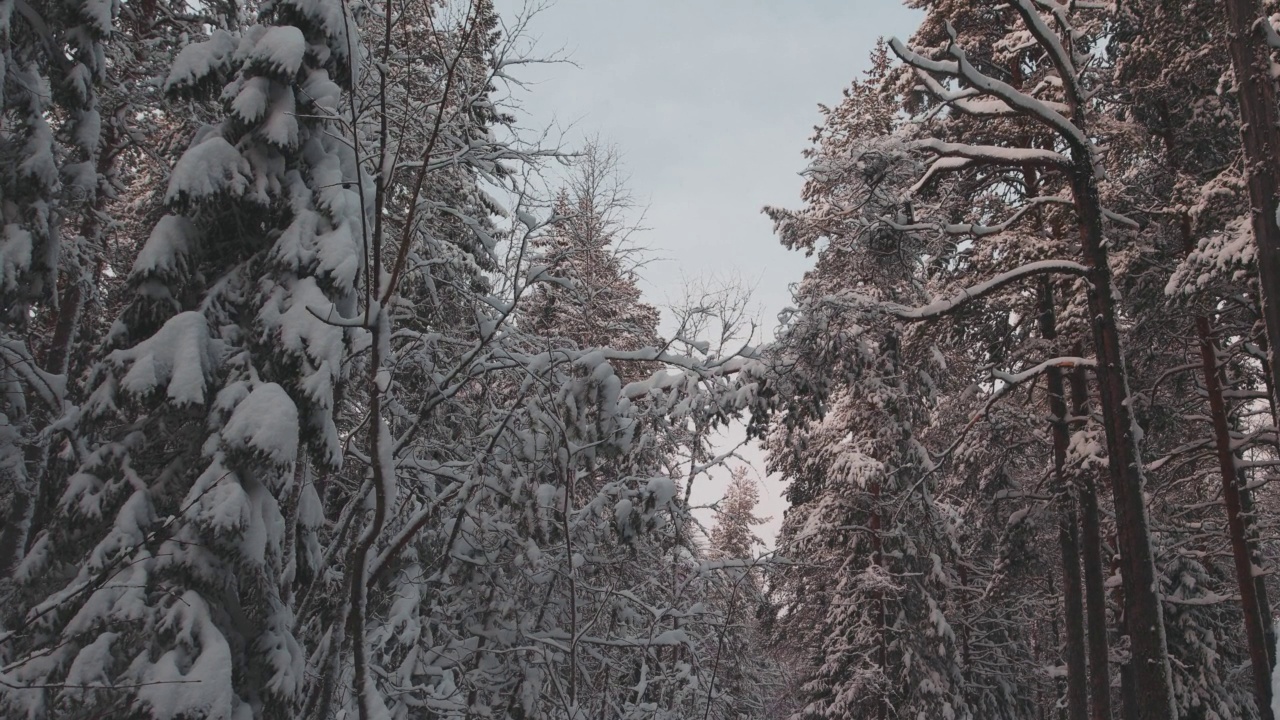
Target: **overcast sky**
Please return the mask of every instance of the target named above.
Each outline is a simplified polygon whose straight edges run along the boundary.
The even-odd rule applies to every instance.
[[[877,37],[909,37],[919,17],[896,0],[557,0],[534,18],[529,28],[539,54],[557,53],[574,63],[524,67],[516,74],[532,84],[522,101],[527,128],[560,127],[570,148],[593,135],[619,149],[634,197],[647,207],[638,243],[650,249],[652,261],[643,269],[644,292],[657,305],[680,300],[685,279],[736,275],[755,287],[755,300],[767,331],[773,330],[778,312],[789,304],[789,284],[799,281],[810,260],[779,245],[761,208],[765,205],[798,207],[804,147],[820,117],[817,105],[838,103],[842,91],[864,68]],[[777,482],[764,482],[761,514],[774,516],[761,534],[771,538],[785,508]],[[522,0],[497,0],[498,8],[509,16],[525,5]],[[695,495],[705,501],[715,498],[721,488],[706,487]],[[757,451],[749,455],[761,472],[764,464]]]

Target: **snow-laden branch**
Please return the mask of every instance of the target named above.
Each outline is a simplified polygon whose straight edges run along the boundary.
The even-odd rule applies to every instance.
[[[1259,18],[1254,25],[1259,28],[1262,33],[1267,46],[1273,49],[1280,49],[1280,36],[1268,18],[1264,16]]]
[[[0,340],[0,367],[14,371],[26,384],[47,406],[53,413],[62,411],[62,402],[66,393],[66,376],[48,373],[42,370],[24,342],[13,340]]]
[[[65,73],[70,69],[66,53],[58,51],[63,47],[62,42],[58,40],[43,16],[26,0],[16,0],[16,3],[12,6],[19,16],[23,18],[34,33],[41,39],[48,49],[44,57]]]
[[[992,377],[1004,381],[988,398],[981,408],[973,414],[950,445],[940,453],[931,457],[937,461],[932,472],[936,472],[965,440],[972,429],[979,421],[988,416],[989,412],[997,403],[1016,389],[1024,382],[1041,374],[1050,368],[1057,367],[1084,367],[1097,368],[1097,362],[1093,359],[1077,357],[1059,357],[1046,360],[1027,370],[1017,373],[1004,373],[993,368],[991,372]]]
[[[606,647],[629,648],[641,648],[675,646],[687,646],[691,641],[689,635],[684,630],[668,630],[651,637],[629,637],[621,636],[611,638],[572,634],[563,630],[550,630],[537,633],[525,633],[525,637],[535,641],[550,644],[567,651],[568,647],[561,643],[572,642]]]
[[[899,223],[887,217],[880,217],[881,222],[895,231],[910,232],[932,230],[950,235],[966,235],[976,237],[982,237],[1003,232],[1015,225],[1026,214],[1040,205],[1052,204],[1063,205],[1072,205],[1072,200],[1059,196],[1039,196],[1028,199],[1028,202],[1003,221],[992,225],[981,225],[969,223],[917,223],[907,224]]]
[[[1103,208],[1102,213],[1104,218],[1119,225],[1122,225],[1136,230],[1143,229],[1145,225],[1127,216],[1117,212]]]
[[[982,225],[970,223],[950,223],[932,222],[900,223],[887,216],[880,217],[879,221],[895,231],[906,232],[934,231],[948,235],[983,237],[1004,232],[1014,226],[1030,211],[1041,205],[1057,205],[1074,207],[1072,199],[1061,196],[1038,196],[1028,199],[1026,203],[1002,222],[990,225]],[[1142,224],[1122,214],[1104,209],[1103,214],[1107,220],[1132,229],[1141,229]]]
[[[569,363],[592,369],[605,362],[649,362],[664,366],[648,378],[628,383],[621,390],[621,397],[636,399],[656,390],[665,391],[683,386],[693,379],[700,381],[729,378],[741,372],[750,365],[759,362],[759,348],[747,346],[725,357],[701,361],[686,355],[668,352],[661,348],[651,347],[628,351],[609,348],[559,349],[537,354],[509,353],[505,357],[511,360],[511,367],[521,367],[536,371],[553,363]]]
[[[1048,165],[1058,167],[1067,167],[1071,161],[1061,154],[1053,151],[1033,148],[1014,148],[999,146],[944,142],[935,138],[910,142],[910,148],[927,150],[944,157],[953,158],[961,158],[976,162],[1007,165]]]
[[[1164,603],[1186,606],[1211,606],[1229,602],[1240,603],[1240,596],[1237,594],[1224,595],[1210,592],[1201,597],[1189,598],[1184,598],[1171,595],[1162,595],[1161,598]]]
[[[895,55],[905,63],[915,69],[963,79],[984,95],[989,95],[1003,101],[1023,114],[1034,118],[1054,130],[1078,150],[1087,151],[1091,146],[1086,135],[1069,120],[1044,101],[1022,92],[1003,82],[985,75],[972,66],[962,49],[952,42],[948,50],[956,61],[934,61],[919,54],[908,48],[900,39],[892,38],[889,44]]]
[[[1002,117],[1019,116],[1024,113],[1006,102],[997,98],[984,97],[984,93],[972,87],[949,91],[928,72],[920,68],[913,68],[923,84],[921,88],[942,102],[965,114],[978,117]],[[1053,101],[1041,101],[1049,108],[1064,115],[1070,112],[1066,104]]]
[[[1039,376],[1051,368],[1073,368],[1084,367],[1089,368],[1096,367],[1096,360],[1073,356],[1065,356],[1046,360],[1026,370],[1016,373],[1007,373],[997,370],[992,370],[992,376],[1010,386],[1017,385]]]
[[[909,307],[893,303],[886,303],[862,296],[854,296],[860,303],[903,320],[920,321],[944,316],[964,306],[973,301],[1020,280],[1039,275],[1055,273],[1082,276],[1089,272],[1085,265],[1065,260],[1046,260],[1029,263],[994,277],[982,283],[965,288],[949,298],[938,300],[919,307]]]
[[[437,497],[423,506],[408,520],[397,534],[390,538],[382,552],[373,560],[368,573],[368,584],[371,588],[381,577],[391,562],[395,560],[403,549],[421,530],[429,519],[434,516],[442,505],[456,497],[466,489],[474,485],[474,478],[459,478]]]
[[[972,166],[975,162],[968,159],[956,157],[941,157],[934,161],[922,176],[907,191],[907,196],[913,196],[921,190],[934,176],[948,172],[958,172]]]
[[[1078,77],[1073,57],[1062,44],[1061,39],[1046,23],[1038,11],[1029,0],[1015,0],[1013,4],[1029,30],[1049,56],[1050,61],[1058,72],[1070,106],[1077,106],[1082,99],[1078,82]],[[1064,28],[1071,28],[1065,14],[1066,9],[1056,3],[1050,5],[1040,1],[1041,6],[1046,6]]]

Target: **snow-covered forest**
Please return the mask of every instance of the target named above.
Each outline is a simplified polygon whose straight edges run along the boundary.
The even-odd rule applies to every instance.
[[[1280,358],[1280,0],[907,0],[923,17],[915,34],[866,48],[870,69],[828,99],[808,145],[802,201],[763,208],[781,245],[812,261],[784,313],[761,329],[742,287],[697,286],[671,308],[644,296],[636,203],[608,140],[573,146],[521,115],[528,68],[547,61],[528,29],[535,8],[500,14],[490,0],[0,0],[0,718],[681,720],[1277,720],[1273,604],[1280,553]],[[761,543],[758,473],[782,479],[789,505],[773,545]],[[768,460],[752,469],[723,431],[742,427]],[[723,499],[699,509],[692,491],[709,483]]]

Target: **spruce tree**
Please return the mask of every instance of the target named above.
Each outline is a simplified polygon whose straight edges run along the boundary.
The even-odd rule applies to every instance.
[[[332,398],[352,333],[312,313],[353,308],[362,221],[354,158],[334,128],[343,89],[353,78],[351,23],[341,3],[264,3],[259,21],[235,38],[221,30],[181,51],[166,83],[170,89],[187,89],[225,72],[226,118],[201,129],[173,169],[165,196],[171,212],[155,225],[128,278],[134,295],[115,322],[91,378],[92,393],[84,407],[85,457],[60,497],[59,516],[17,569],[33,592],[47,595],[21,619],[20,683],[41,688],[6,692],[5,703],[17,713],[71,717],[107,708],[154,717],[230,717],[248,711],[283,712],[298,698],[306,659],[289,603],[296,576],[295,547],[306,547],[319,523],[312,488],[296,486],[298,467],[308,459],[328,468],[341,464]]]

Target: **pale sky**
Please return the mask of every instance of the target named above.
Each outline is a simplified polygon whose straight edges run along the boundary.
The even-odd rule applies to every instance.
[[[573,63],[521,67],[512,73],[531,85],[523,97],[524,127],[562,129],[569,149],[594,135],[619,149],[634,198],[645,207],[644,232],[634,239],[650,250],[651,262],[642,270],[642,290],[658,306],[680,300],[686,279],[736,275],[755,287],[754,301],[769,336],[779,311],[789,304],[789,285],[799,280],[812,261],[779,245],[761,208],[765,205],[798,207],[804,162],[801,153],[820,118],[817,104],[837,104],[844,88],[863,71],[877,37],[909,37],[919,17],[896,0],[556,0],[533,19],[528,30],[540,55],[559,54]],[[755,450],[747,453],[763,482],[760,514],[773,516],[760,534],[771,541],[785,509],[780,482],[763,478],[763,457]],[[710,502],[723,492],[723,483],[702,481],[694,500]],[[525,5],[523,0],[497,0],[498,9],[508,16]]]

